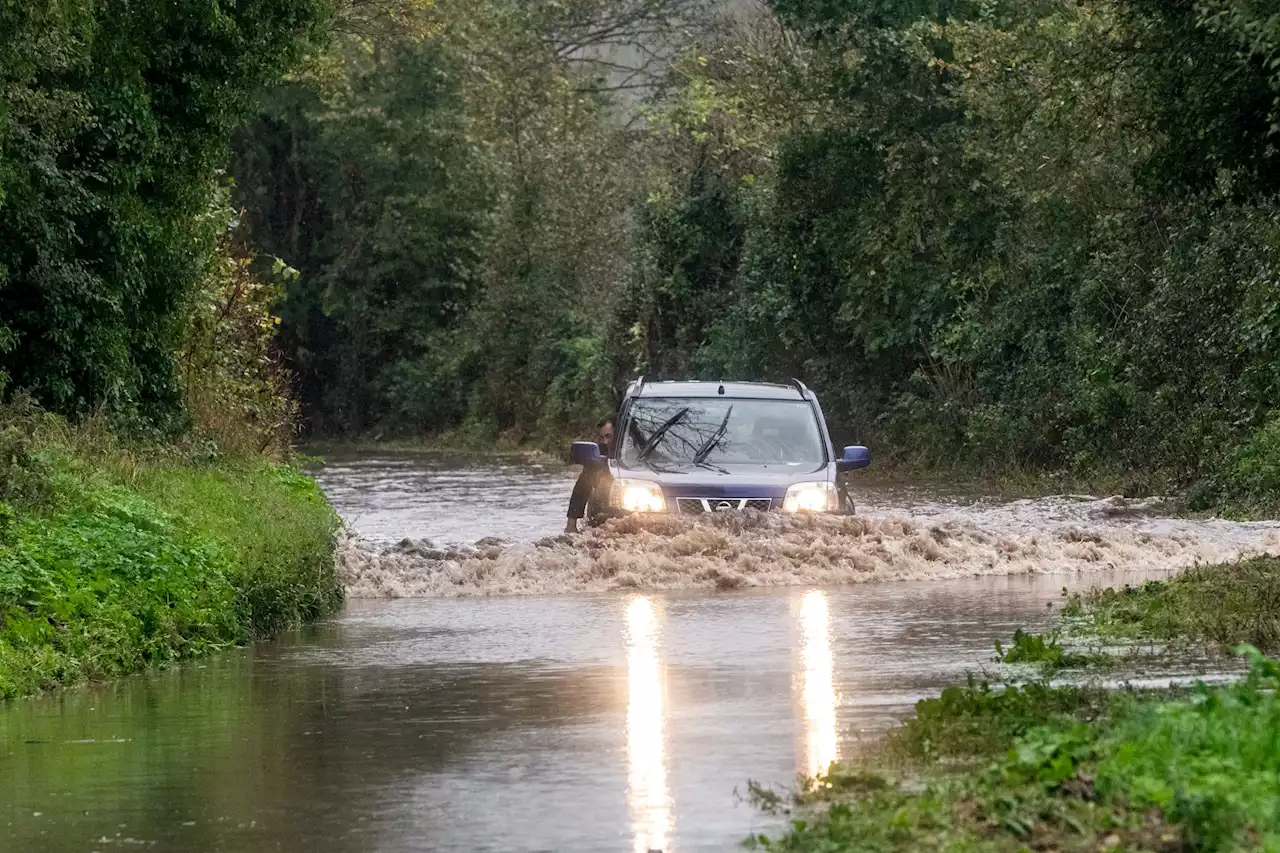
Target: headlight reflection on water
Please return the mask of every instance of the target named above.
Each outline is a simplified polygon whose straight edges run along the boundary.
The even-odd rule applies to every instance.
[[[655,850],[667,851],[672,824],[672,806],[667,786],[664,742],[665,686],[659,655],[659,625],[652,602],[644,597],[635,597],[629,604],[626,616],[626,642],[628,677],[627,744],[629,774],[628,785],[628,801],[634,837],[634,849],[639,853]]]
[[[805,721],[805,760],[801,769],[808,777],[827,772],[831,763],[838,759],[838,746],[836,712],[837,699],[833,679],[833,662],[830,639],[827,595],[817,589],[804,594],[800,607],[802,682],[801,694]]]

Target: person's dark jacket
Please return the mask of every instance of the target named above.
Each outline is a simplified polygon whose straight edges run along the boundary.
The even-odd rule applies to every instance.
[[[584,465],[571,494],[567,516],[572,519],[581,519],[590,515],[595,515],[606,508],[611,480],[607,465],[607,459],[602,457],[598,461]]]

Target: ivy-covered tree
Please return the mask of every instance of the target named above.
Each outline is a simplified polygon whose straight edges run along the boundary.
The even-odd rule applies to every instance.
[[[173,363],[186,298],[212,261],[222,226],[206,217],[214,173],[223,162],[231,133],[251,110],[261,89],[290,66],[321,32],[332,10],[326,0],[257,0],[251,3],[143,0],[139,2],[37,0],[0,5],[0,371],[8,375],[10,388],[27,389],[49,408],[76,415],[104,405],[161,425],[179,411],[180,396]]]

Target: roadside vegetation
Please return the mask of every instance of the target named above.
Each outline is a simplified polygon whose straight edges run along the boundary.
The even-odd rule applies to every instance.
[[[1039,664],[1043,679],[1024,684],[997,684],[975,678],[916,704],[916,713],[878,745],[806,784],[793,797],[756,789],[757,803],[770,810],[794,810],[797,814],[785,835],[749,839],[748,847],[782,851],[903,851],[921,849],[989,851],[1055,850],[1201,851],[1274,850],[1280,842],[1280,754],[1275,735],[1280,723],[1280,662],[1263,654],[1276,651],[1274,586],[1280,576],[1280,559],[1263,557],[1240,562],[1189,569],[1167,580],[1070,596],[1062,612],[1063,628],[1040,636],[1019,631],[1010,646],[997,645],[998,661]],[[1062,637],[1082,634],[1113,641],[1153,643],[1174,654],[1190,650],[1243,657],[1248,668],[1242,679],[1225,686],[1198,685],[1151,690],[1060,682],[1107,662],[1102,654],[1076,655],[1063,650]]]
[[[1098,589],[1072,595],[1063,606],[1062,615],[1081,623],[1076,630],[1107,639],[1155,642],[1177,646],[1198,645],[1220,651],[1246,642],[1271,655],[1280,653],[1280,557],[1262,556],[1234,563],[1202,566],[1188,569],[1167,580],[1153,580],[1136,587]]]
[[[421,438],[563,447],[565,435],[585,435],[632,376],[803,380],[820,391],[836,432],[915,472],[948,471],[1041,483],[1095,484],[1132,495],[1185,494],[1195,510],[1274,514],[1280,492],[1280,312],[1275,281],[1280,215],[1276,125],[1280,41],[1273,16],[1257,0],[1049,0],[1045,2],[790,0],[768,3],[439,0],[349,26],[269,95],[234,144],[235,195],[257,244],[303,271],[288,287],[282,335],[312,427],[322,436]]]
[[[234,276],[211,281],[191,304],[186,343],[180,357],[185,428],[162,437],[114,423],[108,410],[74,422],[40,407],[28,394],[18,393],[0,407],[0,699],[89,679],[99,679],[214,652],[276,633],[331,612],[343,596],[332,565],[338,519],[315,485],[291,460],[292,403],[276,391],[281,377],[273,360],[245,358],[245,353],[265,353],[276,324],[257,307],[238,312],[237,304],[251,303],[245,281]]]
[[[251,248],[229,199],[225,166],[230,134],[243,123],[260,93],[328,37],[335,9],[310,0],[274,0],[251,4],[93,4],[53,0],[0,6],[0,329],[0,699],[197,656],[263,637],[330,611],[342,596],[332,568],[337,517],[292,459],[297,410],[277,345],[278,305],[292,268]]]
[[[16,403],[0,408],[0,451],[8,463],[0,467],[0,699],[87,679],[101,679],[229,648],[326,614],[342,599],[331,558],[337,519],[311,479],[291,468],[256,458],[214,463],[183,459],[171,449],[126,450],[88,428],[71,428],[61,419]]]
[[[927,849],[987,851],[1057,850],[1187,851],[1272,850],[1280,840],[1280,782],[1274,770],[1280,758],[1274,733],[1280,722],[1280,664],[1246,648],[1251,662],[1248,677],[1227,687],[1199,687],[1175,698],[1120,693],[1098,696],[1096,716],[1062,715],[1060,708],[1079,704],[1076,688],[1044,689],[1025,701],[1013,701],[971,686],[943,701],[905,741],[920,757],[916,772],[904,786],[902,777],[841,767],[818,779],[801,801],[814,811],[779,839],[754,838],[748,846],[781,851],[903,851]],[[957,728],[993,730],[980,740],[953,737]],[[958,759],[977,769],[949,773],[943,759]]]

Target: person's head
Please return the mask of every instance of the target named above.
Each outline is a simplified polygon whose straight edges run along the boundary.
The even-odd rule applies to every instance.
[[[614,415],[610,415],[598,422],[598,427],[599,433],[597,442],[600,446],[602,455],[608,456],[612,453],[614,440],[614,427],[615,419]]]

